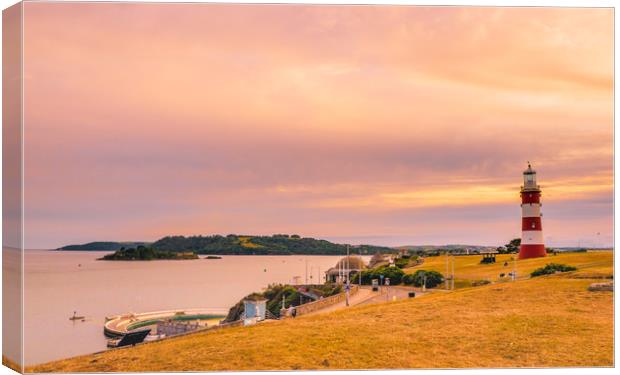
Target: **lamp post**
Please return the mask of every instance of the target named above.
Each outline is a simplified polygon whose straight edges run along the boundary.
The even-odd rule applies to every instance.
[[[349,260],[349,245],[347,245],[347,254],[346,263],[347,267],[346,274],[346,282],[348,286],[349,284],[350,267]],[[348,307],[348,302],[347,305]]]
[[[449,261],[448,255],[448,251],[446,249],[445,253],[446,263],[445,283],[445,289],[448,290],[449,288],[449,265],[448,261]]]
[[[358,284],[360,288],[362,284],[362,268],[363,264],[362,255],[361,245],[359,248],[359,252],[360,260],[358,264],[359,268],[358,273]]]
[[[452,256],[452,268],[451,285],[451,290],[454,290],[455,274],[455,258],[456,257]]]
[[[515,255],[513,258],[513,263],[512,280],[515,281],[516,281],[516,261],[517,257]]]

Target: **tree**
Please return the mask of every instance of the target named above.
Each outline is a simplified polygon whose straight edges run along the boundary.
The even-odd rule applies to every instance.
[[[374,269],[365,270],[361,272],[362,284],[371,284],[371,279],[376,279],[380,280],[382,275],[384,279],[389,277],[391,285],[396,285],[401,283],[403,278],[405,275],[403,271],[400,268],[387,266],[382,266]],[[359,282],[359,275],[355,274],[352,278],[352,283],[354,284]]]
[[[405,258],[402,258],[396,259],[395,264],[395,266],[401,269],[405,268],[408,266],[409,262],[409,257]]]
[[[404,277],[403,280],[405,284],[412,284],[415,286],[420,287],[424,285],[424,280],[426,277],[426,288],[433,288],[440,284],[445,280],[442,274],[436,271],[418,270],[413,274],[409,274]]]
[[[508,243],[509,244],[504,245],[505,251],[504,253],[518,253],[520,246],[521,242],[521,238],[516,238],[512,240]],[[503,253],[499,251],[500,250],[499,247],[497,252]]]

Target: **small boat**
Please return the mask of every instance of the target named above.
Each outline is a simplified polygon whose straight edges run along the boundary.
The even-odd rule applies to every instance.
[[[85,317],[83,316],[77,316],[76,311],[74,311],[73,316],[69,318],[69,320],[74,321],[78,320],[85,321]]]

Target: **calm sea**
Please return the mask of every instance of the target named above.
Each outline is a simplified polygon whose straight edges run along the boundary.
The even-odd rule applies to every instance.
[[[150,261],[146,262],[126,261],[96,261],[107,252],[65,252],[30,250],[25,252],[24,340],[26,366],[68,357],[100,351],[106,349],[106,340],[103,334],[103,325],[105,316],[134,312],[197,308],[207,308],[220,313],[226,313],[229,307],[251,292],[258,291],[272,283],[292,283],[297,275],[301,283],[305,282],[307,268],[309,282],[315,281],[329,268],[335,265],[339,257],[329,256],[225,256],[218,260]],[[87,318],[85,322],[73,322],[68,319],[75,312]]]

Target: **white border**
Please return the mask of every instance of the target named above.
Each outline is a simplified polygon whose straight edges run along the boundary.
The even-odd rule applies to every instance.
[[[591,0],[587,1],[581,0],[522,0],[518,1],[512,0],[493,1],[489,0],[450,0],[438,1],[428,0],[424,1],[408,0],[371,1],[365,0],[338,0],[334,1],[326,0],[302,1],[298,0],[276,1],[245,0],[240,1],[221,0],[208,2],[213,3],[280,3],[303,4],[372,4],[395,5],[472,6],[530,6],[593,7],[610,7],[615,8],[616,2],[608,0]],[[536,374],[580,374],[584,373],[593,374],[607,374],[615,373],[615,369],[597,369],[560,368],[558,369],[518,369],[496,370],[406,370],[373,371],[373,373],[397,373],[418,374],[428,373],[437,374],[496,374],[525,374],[529,375]],[[615,202],[620,196],[620,190],[614,189],[614,245],[615,245],[619,230],[616,224],[615,207]],[[614,183],[615,176],[620,170],[614,132]],[[16,3],[16,0],[0,0],[1,9],[4,9]],[[171,0],[167,1],[153,1],[135,0],[135,2],[171,2],[186,3],[194,1]],[[15,373],[11,370],[1,365],[0,375]],[[343,372],[341,371],[321,371],[322,374],[330,375]],[[297,371],[293,374],[311,374],[311,371]],[[614,114],[618,104],[617,98],[614,94]],[[615,359],[617,362],[619,350],[615,344]],[[615,28],[614,47],[618,38],[618,32]],[[614,52],[615,67],[618,63],[616,51]],[[618,316],[615,314],[615,327],[618,327]],[[618,260],[615,256],[614,265],[617,270]],[[362,373],[362,371],[347,371],[347,373]],[[0,141],[0,161],[2,152],[2,145]],[[275,374],[280,372],[260,372],[263,373]],[[259,372],[247,372],[244,374],[256,374]],[[213,373],[215,374],[231,374],[227,373]],[[122,2],[113,0],[108,2]],[[615,115],[614,117],[614,131],[615,129]],[[615,79],[614,81],[614,92],[615,94]],[[0,31],[1,29],[1,17],[0,19]],[[1,299],[1,287],[0,289],[0,301]],[[54,0],[66,2],[65,0]],[[617,328],[614,334],[617,335]],[[2,203],[0,199],[0,209]]]

